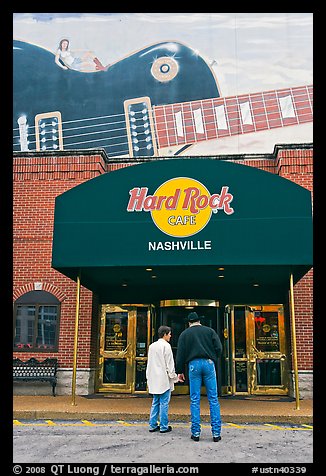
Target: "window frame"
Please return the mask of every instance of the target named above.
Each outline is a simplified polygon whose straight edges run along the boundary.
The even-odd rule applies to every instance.
[[[51,293],[46,293],[50,295],[57,299],[57,302],[38,302],[37,300],[29,302],[19,302],[19,298],[15,301],[13,309],[13,351],[26,353],[30,352],[37,353],[57,353],[59,345],[60,322],[61,308],[61,302]],[[45,348],[40,348],[36,346],[36,341],[38,337],[38,325],[40,314],[39,309],[43,306],[55,306],[57,310],[56,328],[55,337],[54,347],[49,349]],[[17,310],[19,306],[27,307],[30,306],[34,306],[35,308],[34,324],[33,328],[34,330],[32,347],[28,348],[18,348],[15,346],[16,328],[17,314]],[[20,296],[21,298],[29,293],[25,293],[24,295]]]

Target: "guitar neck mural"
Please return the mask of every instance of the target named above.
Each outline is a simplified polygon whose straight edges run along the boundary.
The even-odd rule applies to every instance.
[[[313,85],[225,97],[221,96],[214,73],[202,57],[183,44],[174,42],[157,43],[139,51],[105,69],[86,73],[69,69],[64,71],[55,62],[53,53],[31,44],[14,40],[14,60],[13,151],[53,150],[60,149],[69,150],[99,148],[104,148],[109,157],[147,157],[161,155],[165,148],[177,153],[189,145],[215,139],[222,140],[227,137],[312,122],[313,118]]]

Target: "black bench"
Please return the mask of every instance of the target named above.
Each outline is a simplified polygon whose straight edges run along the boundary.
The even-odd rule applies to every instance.
[[[31,358],[25,362],[17,358],[13,358],[13,381],[49,381],[52,385],[52,392],[55,397],[55,389],[57,381],[57,375],[58,360],[55,358],[48,358],[43,361],[39,361],[35,358]]]

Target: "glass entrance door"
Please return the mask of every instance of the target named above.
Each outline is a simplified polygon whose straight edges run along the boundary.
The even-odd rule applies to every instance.
[[[283,305],[237,306],[239,305],[229,306],[230,313],[232,336],[231,346],[232,350],[232,360],[231,373],[233,394],[273,394],[278,395],[287,394],[288,390],[287,381],[287,361],[285,340],[284,317]]]
[[[177,347],[178,340],[181,333],[184,330],[188,327],[187,316],[191,311],[196,311],[199,316],[202,316],[201,323],[206,326],[214,328],[214,330],[220,333],[218,316],[219,308],[219,302],[214,300],[177,299],[179,300],[165,300],[160,302],[160,312],[158,325],[165,325],[171,327],[172,333],[170,343],[172,348],[174,359],[176,359]],[[184,383],[176,383],[175,386],[174,395],[189,394],[189,382],[187,372],[185,372],[186,379]],[[202,387],[201,393],[203,394],[207,393],[205,387]],[[218,369],[218,373],[220,373],[220,369]],[[220,361],[218,364],[220,368]]]
[[[251,392],[254,394],[264,394],[269,393],[280,394],[284,394],[288,392],[287,375],[286,369],[287,365],[287,360],[285,342],[284,317],[283,306],[254,306],[250,312],[251,344],[250,356],[251,372]]]
[[[98,391],[103,392],[119,392],[123,393],[146,392],[146,371],[148,347],[151,341],[153,312],[151,305],[102,305],[101,314],[100,343],[100,350],[98,380]]]

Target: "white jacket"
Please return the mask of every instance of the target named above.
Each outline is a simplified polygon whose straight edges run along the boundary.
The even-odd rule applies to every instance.
[[[171,345],[162,338],[160,338],[149,346],[147,366],[146,371],[146,375],[149,393],[154,394],[161,394],[169,389],[174,390],[174,383],[178,381],[178,377],[175,371],[175,365]]]

